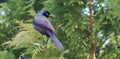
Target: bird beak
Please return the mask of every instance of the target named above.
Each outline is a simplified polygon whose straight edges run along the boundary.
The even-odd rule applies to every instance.
[[[55,15],[51,14],[50,13],[49,17],[55,17]]]

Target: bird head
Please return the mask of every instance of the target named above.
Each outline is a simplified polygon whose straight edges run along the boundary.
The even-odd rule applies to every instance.
[[[41,10],[37,13],[44,16],[48,18],[51,17],[56,17],[54,15],[50,13],[46,10]]]

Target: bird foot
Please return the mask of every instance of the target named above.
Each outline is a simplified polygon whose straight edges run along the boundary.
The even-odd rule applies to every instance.
[[[48,40],[43,40],[43,45],[47,45],[49,38],[46,39]]]

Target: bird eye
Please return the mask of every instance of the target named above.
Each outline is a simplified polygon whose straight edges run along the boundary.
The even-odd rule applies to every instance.
[[[49,15],[47,12],[46,15]]]

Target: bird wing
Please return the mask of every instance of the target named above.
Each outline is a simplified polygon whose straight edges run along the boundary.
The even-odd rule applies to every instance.
[[[36,22],[37,26],[42,27],[42,28],[48,30],[52,30],[55,34],[55,30],[52,25],[48,18],[44,17],[46,16],[40,15],[36,15],[34,19],[35,19],[35,24]]]

